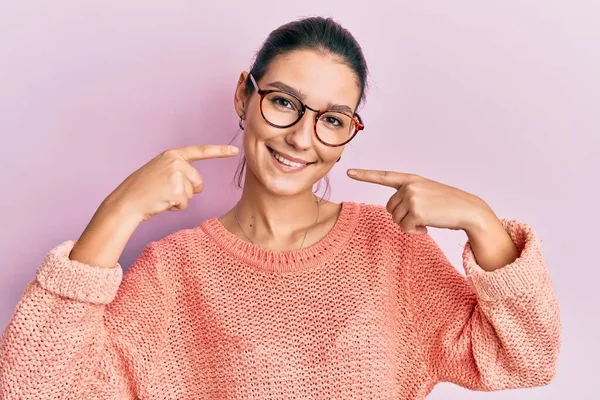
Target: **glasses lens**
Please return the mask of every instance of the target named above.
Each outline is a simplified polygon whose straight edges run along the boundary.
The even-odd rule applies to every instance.
[[[327,112],[321,116],[317,122],[317,134],[322,141],[331,145],[337,145],[346,142],[354,136],[356,132],[356,127],[352,118],[345,114],[337,112]]]
[[[262,109],[265,119],[272,124],[277,126],[284,127],[295,123],[298,119],[300,114],[299,113],[302,109],[302,105],[299,100],[292,96],[283,92],[272,92],[265,96],[262,105]]]

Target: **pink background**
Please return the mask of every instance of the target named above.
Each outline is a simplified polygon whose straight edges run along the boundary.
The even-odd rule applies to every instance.
[[[361,43],[371,68],[371,88],[363,115],[368,129],[349,147],[332,173],[332,201],[349,200],[385,204],[391,193],[389,189],[351,181],[344,176],[346,167],[359,167],[414,172],[471,191],[485,198],[502,217],[517,218],[534,225],[544,240],[549,267],[561,301],[564,327],[564,343],[556,381],[546,388],[489,394],[488,399],[597,399],[599,317],[598,211],[600,100],[600,30],[597,1],[442,1],[371,1],[357,5],[347,1],[263,1],[259,2],[151,1],[46,1],[4,0],[0,2],[0,131],[2,135],[0,218],[0,326],[4,327],[44,254],[63,240],[76,239],[101,201],[125,177],[163,149],[192,143],[229,143],[238,129],[231,100],[239,72],[249,66],[254,53],[271,30],[302,15],[331,15],[352,31]],[[195,164],[205,177],[206,189],[186,212],[168,213],[142,225],[129,244],[120,262],[128,267],[146,243],[226,211],[240,196],[231,183],[238,160],[219,160]],[[452,261],[460,268],[460,254],[465,238],[460,232],[432,232]],[[486,396],[443,383],[434,390],[431,399],[474,399]]]

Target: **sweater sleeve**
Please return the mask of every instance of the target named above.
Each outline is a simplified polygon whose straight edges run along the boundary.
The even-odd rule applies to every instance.
[[[110,269],[87,265],[68,258],[75,241],[66,241],[50,251],[39,267],[35,279],[27,285],[22,297],[0,339],[0,398],[13,399],[62,399],[67,398],[88,399],[132,399],[136,397],[140,375],[148,367],[133,360],[151,360],[151,350],[142,340],[160,328],[163,321],[165,302],[161,293],[164,286],[158,274],[158,261],[151,243],[147,246],[125,276],[120,265]]]
[[[554,378],[561,337],[561,326],[557,301],[545,264],[539,238],[529,226],[515,221],[503,220],[503,224],[519,251],[519,257],[512,263],[490,273],[479,267],[468,241],[463,253],[464,276],[452,266],[430,235],[414,236],[411,268],[415,318],[419,327],[427,367],[435,382],[451,382],[472,390],[491,391],[547,385]]]

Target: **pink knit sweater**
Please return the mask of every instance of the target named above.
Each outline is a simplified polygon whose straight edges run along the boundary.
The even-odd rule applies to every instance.
[[[473,390],[495,390],[547,385],[554,377],[561,333],[557,303],[544,263],[539,239],[527,225],[504,220],[505,227],[521,252],[515,263],[490,273],[479,268],[467,242],[463,255],[466,277],[451,266],[431,237],[404,235],[383,207],[344,202],[337,224],[323,240],[308,249],[282,253],[266,250],[239,239],[224,228],[217,219],[209,219],[196,228],[182,230],[149,245],[123,278],[122,268],[104,269],[72,261],[67,258],[74,241],[64,242],[49,253],[26,290],[2,336],[0,347],[0,398],[5,399],[329,399],[424,399],[437,382],[449,381]]]

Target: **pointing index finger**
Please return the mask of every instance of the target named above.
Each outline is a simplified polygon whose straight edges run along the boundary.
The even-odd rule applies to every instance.
[[[357,169],[349,169],[347,175],[356,180],[366,182],[379,184],[397,189],[409,178],[409,174],[390,171]]]
[[[238,151],[238,148],[234,146],[224,145],[193,145],[180,148],[179,150],[180,154],[186,161],[191,162],[205,159],[231,157],[237,155]]]

